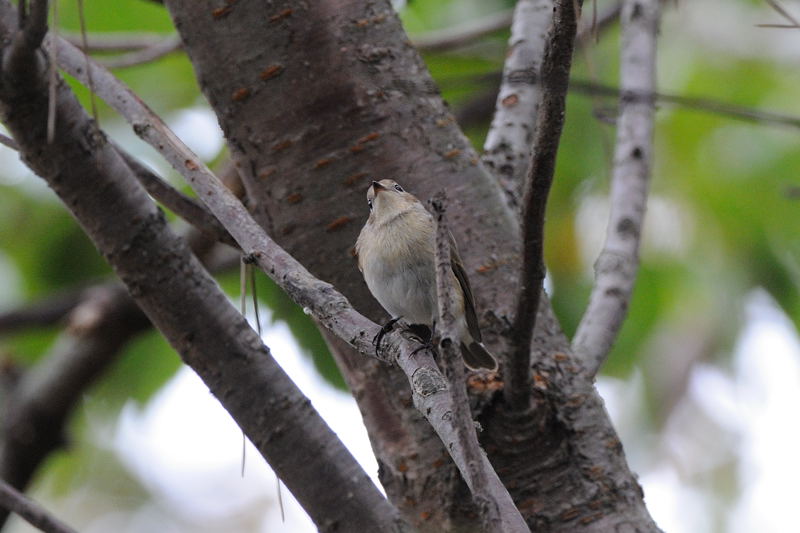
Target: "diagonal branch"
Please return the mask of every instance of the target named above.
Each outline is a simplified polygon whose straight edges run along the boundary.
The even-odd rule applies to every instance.
[[[117,145],[117,150],[133,172],[136,177],[151,196],[208,237],[236,248],[238,246],[227,231],[220,224],[202,205],[195,200],[183,194],[146,167],[123,149]],[[19,150],[16,142],[12,139],[0,134],[0,143],[15,150]],[[2,331],[4,322],[4,315],[0,315],[0,331]]]
[[[164,34],[141,32],[114,32],[112,33],[91,33],[87,34],[87,52],[126,52],[137,51],[154,46],[166,39]],[[66,32],[58,32],[65,37],[70,43],[80,48],[83,44],[82,34],[65,31]]]
[[[27,486],[36,468],[50,453],[65,444],[64,429],[69,416],[91,383],[108,368],[124,345],[133,337],[149,327],[149,322],[128,296],[126,290],[120,284],[106,284],[84,290],[84,296],[71,313],[64,332],[59,336],[49,354],[33,369],[23,374],[2,405],[3,425],[0,435],[0,477],[20,490]],[[5,520],[5,514],[0,511],[0,524]]]
[[[508,199],[512,206],[517,205],[523,180],[530,158],[530,152],[542,91],[539,74],[544,53],[548,30],[553,20],[553,0],[518,0],[514,12],[508,54],[504,65],[502,83],[496,100],[494,116],[484,144],[483,162],[494,174],[507,194]]]
[[[494,114],[484,145],[483,161],[492,172],[506,192],[510,206],[518,207],[523,192],[525,176],[530,162],[530,155],[543,89],[540,70],[545,50],[548,28],[552,25],[553,13],[553,0],[519,0],[515,8],[508,53],[503,70],[501,86],[496,98]],[[575,40],[576,46],[587,45],[590,35],[596,35],[607,29],[618,19],[621,8],[621,2],[615,2],[604,9],[592,23],[580,25]]]
[[[640,100],[648,101],[652,100],[659,104],[668,104],[688,109],[754,123],[772,124],[800,129],[800,116],[792,115],[734,104],[710,98],[679,95],[657,92],[633,91],[625,91],[626,99],[631,101]],[[615,87],[585,80],[573,80],[569,88],[575,92],[610,97],[620,98],[622,92]]]
[[[202,204],[180,192],[125,151],[117,146],[117,150],[139,181],[151,196],[210,238],[234,247],[238,246],[231,236],[219,222]]]
[[[465,46],[484,36],[506,29],[513,20],[512,11],[503,11],[486,16],[481,19],[460,26],[438,30],[414,37],[412,41],[417,49],[424,52],[442,52]]]
[[[489,462],[478,441],[466,391],[464,365],[457,348],[455,329],[455,303],[451,258],[451,236],[445,219],[446,197],[443,191],[434,196],[431,202],[436,220],[436,286],[437,290],[439,343],[442,365],[448,379],[451,396],[453,425],[456,440],[449,446],[461,448],[460,457],[467,465],[460,467],[465,480],[482,515],[484,531],[495,532],[528,531],[528,528],[509,494]]]
[[[107,68],[125,68],[152,62],[178,50],[182,47],[182,43],[178,35],[173,35],[165,38],[150,46],[119,56],[98,61]]]
[[[0,479],[0,507],[17,514],[35,527],[46,533],[76,533],[76,531],[54,516],[39,504],[17,491],[4,480]]]
[[[46,300],[39,301],[0,313],[0,335],[11,333],[25,328],[50,326],[58,322],[79,304],[84,294],[84,288],[68,289],[50,296]]]
[[[782,25],[772,24],[761,24],[757,26],[764,27],[796,28],[800,28],[800,22],[792,15],[776,0],[765,0],[770,7],[782,16],[790,23]]]
[[[582,1],[570,0],[556,0],[552,27],[550,32],[541,71],[541,79],[543,94],[525,187],[522,210],[523,264],[519,279],[519,289],[513,326],[513,348],[507,368],[507,384],[504,390],[505,400],[515,409],[522,410],[528,407],[531,388],[530,352],[545,272],[543,260],[543,243],[545,211],[547,198],[554,175],[556,158],[565,116],[565,104],[579,11]]]
[[[621,86],[620,113],[617,123],[617,139],[611,188],[611,205],[605,245],[595,264],[595,282],[588,306],[573,338],[573,348],[592,376],[596,374],[610,351],[626,315],[638,268],[638,256],[645,210],[653,149],[654,100],[631,97],[637,94],[655,94],[656,46],[659,15],[659,0],[626,0],[624,6],[621,57]]]

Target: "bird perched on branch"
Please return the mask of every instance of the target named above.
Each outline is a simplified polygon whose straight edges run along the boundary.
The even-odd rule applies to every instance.
[[[420,201],[393,180],[372,181],[367,193],[370,215],[357,240],[356,247],[359,267],[372,294],[395,321],[401,318],[410,325],[425,325],[433,332],[438,313],[436,287],[435,242],[435,221]],[[472,369],[483,368],[497,370],[497,361],[482,343],[471,288],[451,234],[450,239],[452,283],[454,289],[455,340],[459,342],[465,365]]]

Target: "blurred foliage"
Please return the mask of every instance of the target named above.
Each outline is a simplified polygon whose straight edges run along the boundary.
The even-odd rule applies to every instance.
[[[635,369],[642,370],[647,391],[662,377],[649,372],[648,359],[664,353],[650,352],[656,334],[670,324],[708,323],[706,350],[695,357],[725,365],[741,325],[741,298],[754,287],[764,287],[796,325],[800,325],[800,233],[797,228],[800,205],[800,155],[797,130],[766,123],[748,123],[718,114],[659,104],[651,203],[636,290],[622,332],[604,372],[626,377]],[[567,116],[547,218],[546,255],[555,310],[568,334],[575,332],[592,286],[592,265],[603,233],[589,232],[579,213],[592,202],[607,196],[615,128],[597,117],[614,115],[617,100],[574,92],[569,95]],[[34,177],[9,164],[0,166],[0,258],[13,266],[17,280],[9,301],[0,301],[0,310],[42,298],[58,290],[108,278],[111,272],[75,222]],[[667,2],[661,41],[660,90],[666,93],[708,97],[722,102],[800,115],[796,89],[800,84],[800,71],[768,58],[759,61],[722,53],[698,53],[690,37],[674,41],[675,6]],[[180,367],[179,359],[158,334],[150,332],[130,344],[111,371],[87,395],[87,405],[112,417],[129,397],[144,403]],[[509,31],[499,31],[462,50],[423,56],[455,114],[481,98],[492,97],[502,65]],[[120,70],[117,74],[160,114],[203,105],[189,61],[178,52],[151,64]],[[258,296],[273,322],[284,321],[322,375],[336,387],[345,386],[314,323],[269,280],[258,274]],[[410,0],[400,15],[410,36],[454,26],[514,6],[512,0]],[[89,33],[120,31],[171,34],[174,30],[163,7],[143,0],[117,0],[113,2],[85,2]],[[619,33],[615,26],[603,35],[599,43],[577,52],[572,77],[617,86]],[[56,326],[0,338],[0,356],[9,355],[22,364],[32,364],[51,348],[59,330]],[[65,477],[81,471],[94,454],[88,441],[79,453],[60,454],[50,461]],[[72,33],[80,30],[75,1],[60,0],[59,28]],[[491,108],[466,133],[480,150],[490,117]],[[230,296],[238,299],[238,271],[221,274],[219,281]],[[98,101],[101,125],[118,122],[109,108]],[[73,424],[78,441],[87,440],[85,420],[80,416]],[[68,80],[88,109],[90,93],[73,80]],[[760,6],[760,0],[730,0],[731,5]],[[605,226],[604,214],[587,218],[594,227]],[[0,146],[4,163],[17,157]],[[652,409],[662,401],[651,397]]]

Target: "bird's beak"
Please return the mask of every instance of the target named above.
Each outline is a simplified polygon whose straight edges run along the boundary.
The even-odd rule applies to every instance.
[[[376,196],[381,191],[386,189],[383,185],[376,181],[372,181],[372,182],[371,186]]]

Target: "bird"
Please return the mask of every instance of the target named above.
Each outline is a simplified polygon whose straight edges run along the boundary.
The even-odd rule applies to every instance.
[[[358,266],[372,295],[393,318],[388,326],[402,318],[416,332],[415,326],[425,326],[433,333],[438,313],[436,288],[435,239],[435,222],[433,217],[419,200],[391,178],[371,182],[367,192],[369,216],[358,237],[355,248],[358,259]],[[455,329],[454,335],[459,343],[465,365],[473,371],[482,368],[494,371],[498,368],[497,360],[483,345],[477,318],[474,299],[466,273],[451,233],[450,238],[451,262],[451,286],[455,287],[454,302]]]

